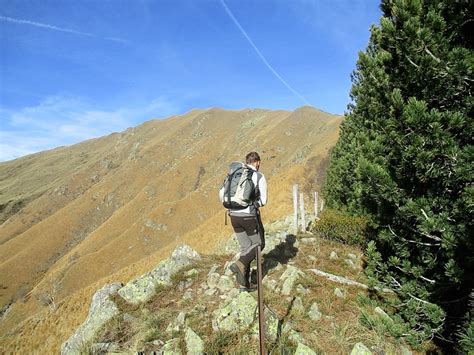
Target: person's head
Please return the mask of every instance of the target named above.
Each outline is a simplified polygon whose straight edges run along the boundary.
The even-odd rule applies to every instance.
[[[260,157],[258,153],[256,152],[251,152],[246,155],[246,164],[252,165],[258,170],[260,166]]]

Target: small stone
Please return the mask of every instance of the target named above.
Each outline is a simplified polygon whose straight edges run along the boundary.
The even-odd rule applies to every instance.
[[[338,258],[338,256],[336,252],[334,251],[333,250],[330,254],[329,258],[332,260],[337,260]]]
[[[308,313],[309,318],[314,321],[319,321],[322,317],[322,313],[320,312],[318,304],[316,302],[312,304],[309,312]]]
[[[298,345],[294,354],[295,355],[317,355],[315,354],[317,353],[307,346],[301,343],[298,343]]]
[[[351,355],[372,355],[372,352],[362,343],[356,343],[350,354]]]
[[[194,293],[192,289],[187,289],[189,290],[186,290],[183,296],[183,300],[190,300],[194,298]]]
[[[351,259],[355,261],[358,259],[356,255],[352,253],[348,253],[347,256]]]
[[[345,259],[344,261],[346,265],[347,265],[351,268],[353,269],[357,269],[357,267],[353,261],[352,259]]]
[[[307,295],[311,292],[309,290],[300,284],[298,284],[296,288],[296,292],[302,295]]]
[[[217,273],[213,272],[214,273],[210,273],[207,280],[207,283],[210,289],[213,289],[217,287],[220,277],[221,276]]]
[[[268,287],[270,290],[274,291],[278,288],[278,284],[276,280],[272,279],[264,279],[263,284]]]
[[[224,267],[224,275],[228,276],[232,276],[233,274],[232,270],[230,268],[230,264],[231,266],[233,262],[232,261],[228,261],[228,263],[227,261]]]
[[[193,280],[188,278],[188,279],[181,281],[178,284],[178,288],[181,292],[190,287],[193,285]]]
[[[309,255],[308,258],[309,260],[313,261],[313,262],[317,260],[315,256],[311,255]]]
[[[337,288],[334,290],[334,294],[338,297],[341,298],[345,298],[346,296],[346,292],[344,290]]]
[[[188,354],[204,354],[204,343],[200,337],[190,328],[188,327],[185,334],[185,338],[186,348],[188,352]]]
[[[207,290],[209,287],[207,283],[208,282],[203,282],[200,284],[200,288],[204,290]]]

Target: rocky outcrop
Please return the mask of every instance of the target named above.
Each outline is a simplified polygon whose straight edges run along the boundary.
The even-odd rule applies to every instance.
[[[156,294],[156,289],[158,286],[169,285],[171,282],[171,277],[182,269],[191,265],[200,258],[199,254],[187,245],[183,245],[175,249],[175,250],[170,258],[160,263],[157,268],[131,281],[117,292],[123,299],[132,304],[138,304],[147,301]]]
[[[119,310],[114,302],[110,300],[110,296],[116,294],[118,290],[123,286],[119,283],[114,283],[105,286],[99,290],[94,294],[88,315],[85,321],[77,330],[61,347],[61,354],[79,354],[85,351],[83,347],[88,345],[94,338],[97,332],[106,322],[119,313]]]

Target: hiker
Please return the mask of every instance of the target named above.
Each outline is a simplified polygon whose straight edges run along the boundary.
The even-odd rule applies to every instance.
[[[265,177],[259,170],[261,162],[258,152],[251,152],[246,155],[245,164],[239,163],[232,163],[229,175],[219,193],[221,201],[227,207],[233,228],[240,245],[240,256],[238,260],[230,266],[231,271],[235,274],[236,279],[239,284],[245,288],[255,287],[255,284],[250,279],[250,264],[256,258],[257,248],[259,244],[262,250],[265,246],[264,229],[261,219],[259,208],[263,206],[267,203],[267,185]],[[243,202],[237,203],[238,199],[231,195],[230,191],[231,187],[231,183],[228,184],[228,191],[226,191],[226,184],[229,180],[230,176],[236,171],[240,174],[236,183],[232,185],[234,194],[237,186],[242,186],[244,180],[251,180],[250,187],[241,192],[237,191],[236,196],[241,194],[250,196],[244,198]],[[252,189],[253,191],[246,191]]]

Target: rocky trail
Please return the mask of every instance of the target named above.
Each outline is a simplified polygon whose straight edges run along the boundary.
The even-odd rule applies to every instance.
[[[120,283],[109,284],[97,291],[93,297],[87,319],[61,347],[61,354],[88,353],[98,354],[123,352],[130,353],[183,354],[258,353],[257,292],[246,292],[239,289],[229,268],[238,252],[238,243],[232,236],[216,255],[201,255],[185,245],[176,248],[170,258],[160,263],[156,268],[124,285]],[[393,323],[393,319],[370,298],[362,271],[363,255],[358,248],[323,239],[308,232],[300,235],[291,234],[291,218],[266,225],[266,245],[263,251],[266,336],[266,348],[272,354],[411,354],[409,348],[398,340],[387,335],[384,329]]]

